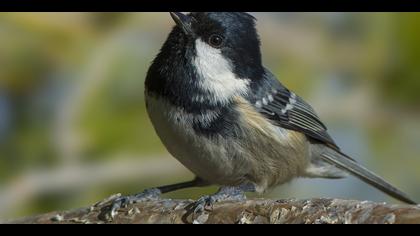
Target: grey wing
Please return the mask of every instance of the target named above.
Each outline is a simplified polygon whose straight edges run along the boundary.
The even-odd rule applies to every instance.
[[[277,125],[284,128],[301,132],[314,141],[326,144],[334,149],[340,150],[328,133],[326,127],[320,120],[320,119],[312,107],[296,94],[290,91],[279,82],[273,74],[266,70],[264,78],[251,86],[253,93],[252,102],[255,106],[257,110],[271,120]]]
[[[257,110],[262,114],[279,126],[285,128],[301,132],[312,140],[320,143],[322,151],[321,155],[322,159],[329,163],[354,175],[369,184],[390,195],[404,202],[411,204],[416,204],[416,202],[408,197],[408,195],[398,189],[379,176],[357,163],[355,160],[341,152],[335,143],[329,135],[325,126],[321,121],[311,106],[298,96],[286,88],[267,70],[264,76],[260,81],[255,82],[251,86],[253,93],[250,102],[254,103]],[[331,147],[326,149],[324,145]],[[331,177],[329,174],[327,177]]]

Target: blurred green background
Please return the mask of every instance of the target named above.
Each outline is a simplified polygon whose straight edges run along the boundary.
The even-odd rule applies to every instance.
[[[131,194],[146,188],[190,179],[193,175],[168,154],[154,132],[145,110],[143,95],[145,72],[174,24],[168,13],[0,13],[0,220],[54,210],[68,209],[91,204],[115,193]],[[251,13],[258,19],[257,25],[261,38],[264,64],[286,85],[311,103],[328,126],[331,134],[344,151],[420,201],[420,40],[420,13]],[[353,177],[342,180],[299,179],[278,188],[265,196],[275,198],[338,197],[365,200],[397,202]],[[182,190],[165,196],[172,198],[195,198],[215,191],[215,186],[211,188]]]

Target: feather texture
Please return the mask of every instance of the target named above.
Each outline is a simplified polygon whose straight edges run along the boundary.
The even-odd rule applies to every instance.
[[[290,91],[280,83],[272,73],[266,70],[263,78],[257,81],[253,81],[251,87],[253,91],[253,96],[249,96],[250,102],[254,104],[255,108],[266,117],[271,120],[277,125],[281,127],[301,132],[310,138],[321,143],[325,143],[338,150],[339,149],[327,131],[326,127],[322,122],[312,107],[296,94]]]

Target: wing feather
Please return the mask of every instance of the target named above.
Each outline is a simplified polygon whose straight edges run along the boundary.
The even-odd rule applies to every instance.
[[[313,108],[300,97],[283,86],[272,73],[267,70],[266,71],[263,79],[255,82],[251,85],[253,93],[251,99],[257,110],[263,114],[277,125],[281,127],[301,132],[312,139],[312,140],[324,143],[337,150],[340,150],[328,133],[326,126],[323,124]]]

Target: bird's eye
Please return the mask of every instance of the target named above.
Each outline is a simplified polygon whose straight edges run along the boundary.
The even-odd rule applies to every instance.
[[[210,36],[208,40],[209,45],[213,47],[217,48],[221,46],[223,42],[223,37],[219,35],[214,34]]]

